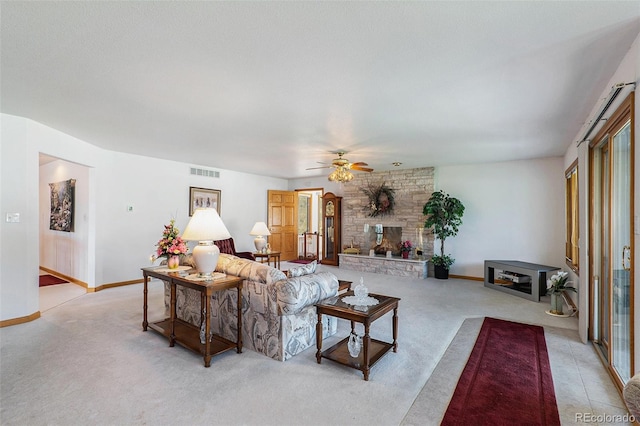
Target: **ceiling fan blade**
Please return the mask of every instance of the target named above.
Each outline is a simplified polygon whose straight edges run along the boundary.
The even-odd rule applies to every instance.
[[[368,166],[368,164],[364,162],[355,162],[357,163],[352,163],[352,166]]]
[[[327,168],[331,168],[334,166],[328,165],[326,166],[316,167],[304,169],[307,170],[322,169]]]
[[[359,166],[355,165],[352,165],[351,168],[353,170],[361,171],[366,172],[371,172],[375,169],[364,167]]]

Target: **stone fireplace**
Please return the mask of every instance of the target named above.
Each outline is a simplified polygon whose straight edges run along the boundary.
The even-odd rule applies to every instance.
[[[343,249],[353,247],[359,249],[360,255],[348,254],[340,255],[340,267],[399,275],[403,274],[401,270],[409,267],[409,262],[416,262],[417,273],[422,274],[425,259],[429,259],[433,254],[434,236],[423,231],[425,218],[422,213],[423,207],[434,190],[434,167],[355,174],[352,181],[343,186],[342,235]],[[394,190],[395,206],[392,213],[381,216],[371,217],[370,201],[362,188],[384,184]],[[416,248],[422,239],[423,256],[417,260],[413,250],[410,260],[400,259],[398,243],[409,239]],[[376,249],[379,233],[388,246],[392,246],[393,258],[380,262],[386,253],[386,248]],[[378,254],[372,257],[368,256],[372,247]],[[376,232],[377,225],[382,227],[383,233]],[[354,249],[348,253],[355,253]]]
[[[343,193],[342,224],[342,241],[345,248],[353,246],[360,249],[360,253],[368,255],[372,239],[376,237],[376,225],[380,225],[384,228],[398,228],[402,231],[398,240],[393,236],[395,244],[405,240],[410,240],[415,248],[418,244],[420,239],[418,230],[424,226],[425,217],[422,212],[424,206],[434,189],[434,168],[421,168],[356,174],[352,181],[344,185]],[[393,213],[382,216],[370,217],[369,199],[362,189],[367,187],[372,183],[379,184],[383,183],[395,191],[395,207]],[[430,258],[433,253],[433,236],[423,231],[422,235],[424,256]],[[395,255],[399,255],[396,248]]]

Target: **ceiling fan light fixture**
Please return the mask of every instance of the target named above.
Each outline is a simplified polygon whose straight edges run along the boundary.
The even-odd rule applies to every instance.
[[[354,176],[353,175],[349,170],[344,167],[337,167],[328,177],[329,182],[330,181],[341,182],[348,182],[352,180]]]

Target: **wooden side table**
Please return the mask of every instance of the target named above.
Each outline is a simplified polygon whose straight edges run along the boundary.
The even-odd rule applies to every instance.
[[[353,296],[353,292],[349,291],[343,295],[335,296],[324,300],[315,305],[317,310],[318,320],[316,327],[316,335],[317,351],[316,355],[317,363],[321,363],[321,358],[326,358],[346,366],[363,371],[364,380],[368,381],[371,367],[384,355],[391,349],[397,353],[398,315],[398,303],[401,299],[393,297],[375,294],[368,295],[379,300],[378,305],[362,307],[346,304],[341,299],[346,296]],[[364,333],[362,348],[358,356],[354,358],[349,353],[347,345],[349,336],[326,350],[322,351],[322,314],[333,316],[351,321],[351,331],[354,332],[356,322],[364,324]],[[392,325],[393,329],[393,342],[389,343],[371,338],[369,334],[371,323],[393,309]]]
[[[257,258],[255,259],[260,259],[260,262],[263,263],[265,262],[265,258],[268,265],[271,266],[271,260],[273,260],[275,268],[280,269],[280,257],[281,253],[276,251],[272,251],[271,253],[262,253],[254,252],[253,255]]]
[[[236,347],[237,354],[242,352],[242,278],[227,274],[224,278],[207,281],[189,280],[179,272],[162,272],[158,270],[166,270],[163,266],[154,268],[142,268],[144,280],[143,295],[143,332],[149,328],[168,338],[170,347],[174,346],[176,342],[186,348],[203,355],[205,367],[209,367],[212,356]],[[237,341],[233,342],[211,332],[210,315],[210,302],[213,292],[225,290],[225,289],[236,288],[238,293],[237,302]],[[200,328],[177,318],[176,313],[176,289],[178,285],[196,290],[201,293],[201,310],[202,314],[201,325],[204,324],[204,335],[209,337],[202,344],[200,336]],[[148,286],[149,276],[170,283],[171,294],[170,309],[170,317],[149,324],[147,316],[148,302]],[[195,273],[192,269],[189,273]]]
[[[351,281],[342,280],[338,280],[339,286],[338,290],[338,294],[342,294],[348,291],[351,291],[351,287],[352,283]]]

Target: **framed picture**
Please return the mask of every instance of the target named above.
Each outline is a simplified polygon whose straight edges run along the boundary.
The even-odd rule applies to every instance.
[[[50,188],[51,203],[50,224],[50,229],[53,230],[67,232],[73,232],[74,224],[75,183],[76,179],[70,179],[65,181],[49,184]]]
[[[221,190],[194,187],[190,187],[189,204],[189,216],[192,216],[196,208],[215,208],[220,216],[221,206]]]

